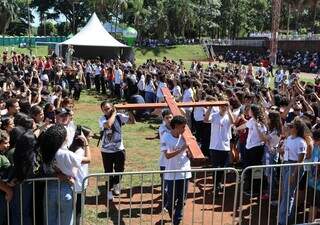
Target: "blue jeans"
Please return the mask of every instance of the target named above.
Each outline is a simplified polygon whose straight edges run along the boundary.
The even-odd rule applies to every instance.
[[[60,182],[60,191],[59,188],[58,181],[48,181],[47,188],[47,196],[44,196],[44,224],[47,224],[45,220],[48,220],[48,225],[73,225],[73,216],[74,202],[73,189],[68,183],[64,182]],[[60,215],[60,224],[59,221],[59,213]],[[60,205],[60,212],[59,209],[59,203]],[[47,204],[48,210],[46,207]]]
[[[7,202],[5,198],[5,193],[2,191],[0,191],[0,225],[6,224],[5,221],[6,223],[7,209]]]
[[[296,200],[295,197],[295,193],[298,187],[297,188],[297,183],[300,183],[298,182],[296,180],[292,186],[289,182],[289,178],[295,169],[295,167],[290,166],[292,167],[285,167],[283,168],[282,177],[282,184],[281,197],[279,213],[279,225],[285,225],[290,224],[290,220],[291,222],[294,217],[295,213],[295,204]],[[297,180],[298,178],[299,182],[302,177],[303,173],[303,169],[304,168],[300,169],[300,175],[299,173]]]
[[[167,196],[167,209],[169,213],[170,217],[173,221],[173,225],[178,225],[182,219],[183,215],[182,213],[184,205],[185,200],[187,196],[188,186],[188,179],[182,179],[180,180],[166,180]]]
[[[265,172],[265,176],[267,177],[267,181],[268,185],[267,193],[269,193],[269,195],[272,195],[272,193],[275,193],[276,188],[275,186],[277,182],[277,168],[266,168],[264,172]],[[275,152],[270,152],[268,151],[270,150],[266,149],[264,157],[264,161],[265,165],[276,165],[278,161],[279,157],[279,153]],[[270,192],[271,190],[271,194]]]
[[[165,173],[161,173],[163,174],[160,174],[161,182],[161,196],[163,192],[164,197],[163,195],[163,207],[167,208],[167,195],[166,190],[167,190],[166,186],[166,182],[164,181],[164,177]],[[160,166],[160,170],[163,171],[165,171],[165,166]]]
[[[32,202],[32,197],[33,189],[32,182],[25,182],[20,185],[16,185],[14,188],[13,193],[13,198],[10,204],[11,215],[10,216],[10,221],[12,225],[20,225],[21,223],[21,211],[22,213],[22,217],[23,225],[32,225],[32,211],[33,207]],[[20,194],[20,190],[22,194],[22,200]]]

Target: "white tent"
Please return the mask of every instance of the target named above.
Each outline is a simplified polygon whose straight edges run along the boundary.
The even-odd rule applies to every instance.
[[[59,44],[63,45],[64,53],[68,45],[72,45],[75,50],[74,56],[84,58],[95,58],[98,56],[105,58],[113,58],[122,56],[128,52],[132,51],[130,47],[121,43],[111,36],[105,29],[95,13],[93,14],[88,22],[85,27],[82,28],[81,31],[71,38]]]

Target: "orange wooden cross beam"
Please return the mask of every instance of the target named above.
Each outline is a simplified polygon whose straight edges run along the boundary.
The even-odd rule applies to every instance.
[[[205,158],[199,146],[190,129],[187,125],[183,134],[183,137],[188,144],[189,142],[189,148],[191,155],[192,159],[197,160],[202,160]],[[166,102],[171,112],[174,116],[181,115],[183,115],[182,114],[179,108],[176,103],[174,98],[171,94],[169,89],[167,88],[163,88],[161,89],[164,96]]]
[[[217,106],[226,105],[229,103],[226,101],[204,102],[193,102],[177,103],[174,98],[171,94],[169,89],[165,87],[161,89],[164,96],[166,102],[162,103],[155,103],[133,104],[117,104],[116,103],[115,108],[120,110],[124,109],[127,110],[136,110],[150,108],[150,109],[163,108],[169,108],[171,112],[174,116],[178,115],[182,115],[182,113],[179,108],[180,107],[194,107]],[[201,160],[205,159],[204,155],[203,155],[201,150],[189,127],[187,125],[185,131],[183,135],[185,141],[189,143],[189,149],[193,160]]]
[[[125,103],[121,104],[118,104],[114,105],[116,109],[123,110],[128,110],[133,109],[137,110],[142,109],[150,109],[165,108],[169,107],[167,103],[150,103],[134,104],[130,104]],[[228,103],[224,101],[216,101],[214,102],[175,102],[175,103],[179,108],[182,107],[195,107],[216,106],[225,105]]]

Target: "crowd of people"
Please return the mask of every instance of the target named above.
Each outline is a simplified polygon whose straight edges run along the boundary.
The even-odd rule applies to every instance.
[[[274,86],[265,60],[260,61],[258,68],[231,64],[223,68],[211,63],[204,65],[199,62],[193,62],[187,70],[181,60],[177,62],[165,58],[161,61],[149,60],[138,67],[128,61],[113,60],[105,61],[98,58],[93,60],[73,60],[69,66],[62,58],[54,56],[37,58],[15,53],[5,53],[0,70],[1,103],[0,162],[0,225],[9,220],[11,224],[42,224],[45,219],[50,225],[58,224],[69,225],[75,220],[78,225],[81,214],[81,199],[82,181],[88,173],[88,165],[91,159],[89,144],[92,133],[88,128],[74,124],[73,103],[80,98],[81,89],[95,89],[97,94],[106,94],[121,101],[132,103],[149,103],[164,102],[164,97],[161,88],[168,87],[177,102],[192,102],[226,100],[230,104],[218,107],[188,107],[182,109],[184,116],[173,116],[170,110],[133,110],[128,113],[120,112],[108,101],[103,101],[100,106],[103,114],[96,123],[100,130],[101,153],[105,172],[124,172],[126,155],[123,140],[122,126],[135,120],[143,120],[151,116],[161,116],[164,120],[159,129],[160,145],[159,166],[161,170],[180,170],[180,173],[164,173],[163,180],[164,205],[175,225],[181,222],[184,203],[191,173],[182,171],[191,169],[188,143],[182,136],[186,126],[190,127],[201,149],[213,168],[224,167],[238,163],[243,168],[256,165],[290,164],[300,162],[319,162],[320,144],[319,116],[320,92],[320,80],[316,79],[314,83],[306,83],[300,77],[299,70],[281,67],[275,72]],[[309,222],[315,219],[320,208],[320,184],[317,166],[302,170],[284,170],[282,174],[273,177],[277,180],[281,176],[282,181],[279,224],[283,225],[294,216],[293,204],[297,187],[308,186]],[[106,182],[107,199],[112,200],[114,195],[121,194],[120,186],[121,176],[114,176]],[[218,195],[223,187],[223,175],[217,172],[215,189]],[[49,180],[46,184],[39,182],[34,186],[26,180],[41,177],[58,178]],[[250,191],[251,177],[248,173],[245,184],[245,192]],[[262,199],[275,197],[265,189]],[[73,201],[76,201],[76,217],[73,217]],[[272,190],[277,188],[274,181],[268,183]],[[37,199],[37,204],[33,205],[33,198]],[[266,169],[265,176],[271,171]]]
[[[320,66],[320,56],[318,52],[301,51],[293,52],[284,52],[279,50],[277,54],[277,65],[284,67],[288,69],[298,69],[301,71],[311,73],[318,73]],[[225,52],[217,52],[217,56],[221,58],[219,59],[227,62],[238,63],[245,65],[252,63],[254,65],[259,65],[261,60],[269,57],[270,52],[266,52],[244,51],[233,51],[229,50]]]

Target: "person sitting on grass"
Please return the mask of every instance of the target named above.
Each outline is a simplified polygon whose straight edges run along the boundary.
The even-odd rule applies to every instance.
[[[170,133],[165,133],[163,138],[162,147],[163,151],[167,160],[166,167],[166,171],[173,170],[181,170],[181,172],[170,173],[170,172],[164,174],[164,179],[166,184],[167,192],[167,201],[166,206],[174,225],[179,225],[183,217],[183,208],[185,200],[187,195],[188,189],[188,181],[191,177],[191,172],[186,172],[191,169],[188,150],[188,145],[182,136],[183,132],[184,133],[187,122],[186,118],[183,116],[174,116],[170,123],[172,129]]]

